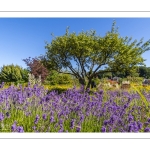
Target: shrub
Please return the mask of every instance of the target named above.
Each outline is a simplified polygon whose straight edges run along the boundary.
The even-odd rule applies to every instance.
[[[44,88],[48,90],[48,93],[52,91],[57,91],[59,94],[66,91],[70,88],[72,88],[72,86],[60,85],[62,86],[58,85],[54,85],[52,86],[48,85],[44,85]]]
[[[45,68],[43,64],[42,64],[40,59],[38,58],[33,58],[31,59],[30,57],[26,59],[23,59],[23,60],[29,68],[29,69],[31,72],[31,74],[33,74],[35,78],[39,78],[37,77],[41,76],[41,81],[44,82],[44,81],[48,75],[48,71],[47,68]]]
[[[1,70],[0,75],[0,81],[3,82],[27,82],[28,78],[28,70],[24,69],[17,65],[16,66],[12,64],[13,65],[8,65],[6,66],[4,65]]]
[[[59,73],[55,71],[51,71],[51,72],[47,77],[44,83],[45,84],[49,85],[53,85],[62,84],[60,85],[65,84],[72,84],[73,83],[73,79],[71,75],[67,74]]]

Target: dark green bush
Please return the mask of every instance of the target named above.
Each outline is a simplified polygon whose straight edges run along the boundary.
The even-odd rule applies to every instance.
[[[54,85],[61,84],[61,85],[64,84],[72,84],[73,83],[73,79],[71,75],[67,74],[59,73],[55,71],[51,71],[51,73],[49,73],[49,74],[44,82],[44,84],[50,85]]]
[[[60,86],[53,86],[49,88],[48,89],[48,93],[52,92],[50,91],[55,91],[59,93],[57,94],[60,94],[68,90],[68,87]]]

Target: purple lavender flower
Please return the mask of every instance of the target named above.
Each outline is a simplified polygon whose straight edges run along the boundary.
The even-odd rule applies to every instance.
[[[47,119],[47,115],[45,114],[44,113],[42,117],[44,121],[45,120]]]
[[[64,120],[63,122],[63,119],[60,119],[59,122],[59,124],[63,124]]]
[[[143,124],[139,121],[137,123],[139,130],[142,129]]]
[[[120,132],[125,132],[123,128],[120,128]]]
[[[11,131],[14,132],[17,130],[17,122],[15,120],[14,123],[11,127]]]
[[[18,132],[23,133],[24,131],[22,126],[18,126],[17,129]]]
[[[103,124],[104,124],[104,127],[105,125],[106,127],[109,122],[109,120],[105,120]]]
[[[103,90],[100,90],[99,93],[101,95],[103,95]]]
[[[52,117],[51,115],[50,120],[51,123],[55,121],[53,115]]]
[[[144,130],[144,132],[150,132],[150,128],[146,127]]]
[[[75,124],[75,119],[72,119],[70,124],[70,128],[73,129]]]
[[[3,121],[4,119],[4,114],[2,113],[0,113],[0,121]]]
[[[58,132],[64,132],[64,130],[62,126]]]
[[[38,124],[39,119],[40,119],[39,115],[36,115],[36,117],[34,123],[34,124]]]
[[[7,112],[6,113],[7,118],[10,118],[10,114],[11,113]]]
[[[148,117],[147,122],[150,123],[150,118],[149,119]]]
[[[128,126],[128,132],[138,132],[139,131],[139,127],[141,127],[140,123],[138,121],[138,124],[135,120],[134,122],[131,122]]]
[[[3,81],[1,85],[0,83],[0,88],[3,88],[4,87],[4,83]]]
[[[106,132],[106,128],[104,126],[101,128],[101,132]]]
[[[85,121],[84,120],[84,116],[85,115],[81,114],[80,119],[81,122]]]
[[[28,81],[28,87],[32,86],[31,85],[30,81],[29,83]]]
[[[118,124],[119,126],[123,126],[124,124],[122,118],[119,118],[118,120]]]
[[[76,126],[76,132],[80,132],[81,131],[81,127],[80,126]]]
[[[110,126],[109,128],[109,132],[113,132],[113,127]]]
[[[128,104],[125,104],[124,107],[125,110],[128,106]]]
[[[31,112],[25,112],[25,114],[27,117],[31,115]]]
[[[134,119],[132,115],[130,114],[129,113],[128,120],[130,122]]]
[[[149,122],[145,122],[144,125],[147,126],[149,125]]]
[[[109,122],[110,124],[114,124],[118,118],[116,115],[112,115],[110,118]]]

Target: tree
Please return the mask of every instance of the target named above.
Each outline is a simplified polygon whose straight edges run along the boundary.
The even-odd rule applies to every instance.
[[[150,67],[147,67],[147,78],[150,79]]]
[[[48,72],[47,68],[45,68],[40,59],[41,58],[32,58],[28,57],[30,58],[24,59],[23,60],[26,64],[27,65],[29,70],[30,70],[31,74],[32,74],[36,77],[34,78],[39,78],[37,77],[41,76],[41,81],[43,82],[46,78],[48,74]]]
[[[17,65],[16,66],[12,64],[13,65],[6,65],[6,66],[4,65],[1,69],[0,76],[0,80],[4,82],[18,82],[20,81],[27,82],[28,78],[28,71],[25,69],[24,69]]]
[[[139,76],[142,77],[146,78],[150,78],[150,67],[142,66],[140,66],[138,70],[139,70]]]
[[[69,28],[66,29],[66,33],[62,36],[56,37],[53,36],[53,39],[51,43],[46,43],[45,47],[47,50],[46,54],[44,57],[46,63],[45,64],[47,67],[50,66],[55,70],[59,72],[63,73],[63,69],[67,69],[68,71],[67,73],[72,75],[76,77],[82,85],[85,85],[85,80],[87,77],[88,81],[86,88],[90,87],[92,79],[96,76],[101,73],[108,72],[118,72],[116,71],[123,72],[128,71],[128,72],[132,71],[136,69],[136,65],[140,65],[144,64],[144,60],[141,55],[145,52],[149,50],[150,40],[144,43],[142,38],[138,43],[137,40],[132,41],[132,38],[127,37],[121,37],[118,32],[118,27],[117,29],[114,21],[112,25],[111,31],[106,33],[106,35],[102,37],[97,35],[95,31],[89,31],[85,32],[83,31],[78,34],[74,33],[69,33]],[[101,69],[105,66],[105,70]]]

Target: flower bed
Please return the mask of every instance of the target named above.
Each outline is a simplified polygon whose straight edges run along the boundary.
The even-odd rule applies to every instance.
[[[141,93],[133,89],[131,92],[120,90],[113,91],[107,90],[100,90],[89,95],[89,91],[84,91],[82,88],[78,89],[74,88],[60,94],[55,91],[48,92],[44,87],[36,85],[32,87],[29,85],[24,88],[21,87],[11,86],[5,89],[1,88],[0,93],[0,132],[150,132],[150,120],[149,111],[150,91],[144,91]]]

